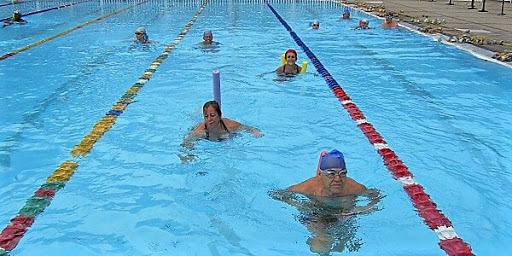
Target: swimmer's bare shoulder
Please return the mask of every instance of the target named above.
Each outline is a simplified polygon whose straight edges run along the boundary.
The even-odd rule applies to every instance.
[[[292,185],[287,188],[287,190],[294,192],[296,192],[306,194],[316,195],[318,191],[317,191],[318,186],[316,185],[318,181],[317,180],[318,177],[312,177],[298,184]]]

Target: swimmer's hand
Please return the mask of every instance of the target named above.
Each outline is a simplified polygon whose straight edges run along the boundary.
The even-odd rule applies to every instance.
[[[362,194],[361,195],[366,197],[371,200],[367,205],[363,206],[356,206],[351,209],[347,211],[342,211],[341,214],[343,216],[350,216],[358,214],[371,213],[369,212],[381,210],[377,207],[375,207],[380,200],[385,196],[381,195],[379,191],[376,189],[369,189]]]
[[[196,156],[192,154],[183,155],[177,154],[180,159],[182,163],[186,163],[191,162],[195,160]]]
[[[271,73],[275,73],[275,71],[271,71],[269,72],[265,72],[257,76],[258,78],[262,78],[266,75]]]
[[[253,132],[254,137],[259,138],[263,136],[259,130],[257,129],[252,129],[252,134]]]
[[[345,211],[341,212],[341,215],[344,216],[350,216],[365,213],[369,211],[373,208],[373,205],[367,205],[365,206],[357,206],[353,208],[349,211]]]
[[[257,138],[262,137],[262,136],[261,132],[257,128],[246,125],[241,124],[239,128],[237,129],[242,130],[249,132],[250,132]]]

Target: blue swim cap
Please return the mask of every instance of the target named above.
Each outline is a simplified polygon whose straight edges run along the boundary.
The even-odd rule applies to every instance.
[[[350,12],[349,8],[345,8],[343,12],[344,13],[350,13]]]
[[[337,169],[346,169],[346,167],[343,154],[339,151],[335,149],[330,152],[326,154],[321,157],[320,170],[325,170],[334,168]]]

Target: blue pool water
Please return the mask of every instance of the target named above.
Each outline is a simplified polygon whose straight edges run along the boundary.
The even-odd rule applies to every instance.
[[[358,255],[446,255],[439,247],[437,235],[422,222],[401,185],[392,177],[379,156],[311,65],[306,74],[284,82],[274,81],[275,74],[264,74],[273,70],[280,64],[280,55],[288,48],[297,48],[300,62],[308,59],[266,5],[258,1],[210,1],[187,33],[112,127],[94,146],[87,156],[74,158],[69,153],[178,35],[200,8],[202,1],[150,1],[91,24],[0,61],[0,224],[3,229],[45,180],[65,160],[76,160],[79,165],[71,179],[29,229],[10,255],[313,255],[306,240],[312,235],[299,221],[297,209],[270,197],[269,191],[285,188],[313,176],[319,151],[337,148],[345,153],[349,176],[384,195],[375,213],[355,217],[345,223],[347,243],[343,253]],[[512,191],[512,87],[512,73],[509,68],[475,58],[470,54],[402,29],[384,30],[377,28],[380,20],[354,10],[351,21],[339,21],[343,7],[329,2],[276,2],[271,3],[349,95],[414,175],[440,209],[451,221],[458,235],[471,245],[476,255],[507,255],[511,250],[512,203],[508,196]],[[0,32],[0,51],[2,55],[134,4],[130,1],[90,1],[70,7],[27,16],[28,24],[3,28]],[[260,128],[264,136],[258,139],[246,133],[224,142],[199,141],[191,153],[179,146],[194,125],[202,120],[201,105],[212,98],[212,70],[221,70],[223,116]],[[15,8],[30,11],[52,7],[68,1],[27,1],[23,4],[0,8],[0,17],[8,17]],[[212,30],[216,41],[221,43],[219,51],[203,51],[196,46],[205,30]],[[149,47],[133,47],[133,30],[145,25],[151,40],[157,41]],[[370,18],[370,31],[351,30],[361,17]],[[177,156],[186,153],[198,155],[195,161],[183,164]],[[306,29],[313,19],[320,20],[320,31]]]

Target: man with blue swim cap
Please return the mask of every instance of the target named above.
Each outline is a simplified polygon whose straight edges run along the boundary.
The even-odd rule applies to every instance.
[[[345,162],[344,157],[342,153],[335,149],[330,152],[322,156],[321,157],[320,166],[319,170],[325,170],[334,168],[334,169],[338,168],[339,169],[346,170]]]
[[[361,194],[367,190],[365,186],[348,177],[347,176],[347,171],[344,156],[340,151],[335,149],[329,152],[322,151],[317,170],[317,175],[301,183],[289,187],[287,190],[304,194],[325,197],[336,197]]]
[[[354,229],[347,220],[346,216],[363,213],[369,213],[376,210],[375,206],[379,201],[381,197],[379,191],[375,189],[368,189],[363,185],[348,177],[345,159],[343,154],[339,151],[335,149],[329,152],[322,151],[317,166],[317,173],[315,177],[310,178],[303,182],[289,187],[284,191],[279,191],[273,195],[275,198],[296,207],[301,212],[299,221],[303,224],[311,231],[312,235],[306,242],[310,247],[311,252],[319,253],[321,255],[329,255],[332,251],[342,252],[349,243],[353,233],[346,230]],[[370,202],[366,205],[358,205],[359,196],[366,197]],[[310,200],[305,200],[293,194],[296,192],[304,195]]]

